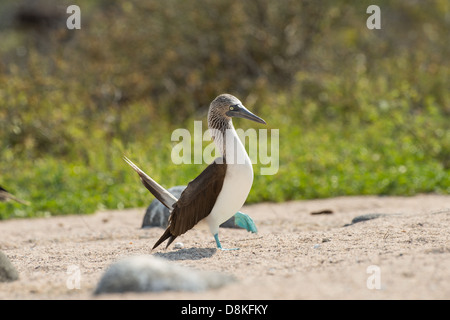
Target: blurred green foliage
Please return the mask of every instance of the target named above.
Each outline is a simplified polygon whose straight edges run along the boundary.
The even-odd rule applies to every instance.
[[[255,164],[255,180],[248,202],[275,201],[360,194],[411,195],[422,192],[450,193],[450,72],[448,31],[450,27],[450,6],[448,0],[418,1],[378,1],[381,11],[381,30],[366,29],[366,9],[372,1],[225,0],[109,1],[76,1],[81,9],[81,30],[67,30],[66,25],[68,1],[8,1],[0,3],[0,184],[16,195],[31,202],[29,207],[13,203],[0,203],[0,218],[93,212],[98,209],[146,206],[152,198],[121,158],[126,155],[165,187],[188,183],[207,165],[174,165],[171,161],[171,132],[178,127],[192,128],[193,120],[205,120],[209,103],[219,93],[228,92],[238,96],[248,108],[267,120],[269,129],[280,129],[280,169],[274,176],[259,176],[259,164]],[[236,119],[234,127],[264,127]]]

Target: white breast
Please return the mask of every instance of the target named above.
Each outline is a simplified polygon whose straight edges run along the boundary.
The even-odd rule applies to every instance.
[[[233,140],[234,148],[229,144],[226,145],[226,149],[227,169],[222,189],[209,216],[204,219],[208,225],[212,234],[216,234],[219,229],[219,225],[227,220],[240,210],[245,202],[250,191],[253,181],[253,171],[251,162],[242,143],[233,128],[229,132],[230,136]],[[230,141],[228,135],[227,142]]]

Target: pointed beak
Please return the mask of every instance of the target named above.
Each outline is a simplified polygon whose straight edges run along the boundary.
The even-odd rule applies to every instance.
[[[266,124],[266,122],[261,118],[251,112],[242,105],[235,105],[230,107],[230,110],[226,112],[226,116],[227,115],[231,117],[237,117],[246,119],[254,121],[259,123]]]

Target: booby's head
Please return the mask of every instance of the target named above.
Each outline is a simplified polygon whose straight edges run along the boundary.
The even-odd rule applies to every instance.
[[[231,117],[238,117],[248,119],[260,123],[267,124],[264,120],[254,114],[244,107],[241,101],[232,95],[228,94],[221,94],[213,100],[210,106],[208,114],[208,122],[209,126],[213,128],[220,129],[224,124],[228,125],[231,121]]]

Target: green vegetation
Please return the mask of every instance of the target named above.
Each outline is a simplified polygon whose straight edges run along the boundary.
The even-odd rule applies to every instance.
[[[423,2],[381,1],[382,30],[367,30],[366,25],[368,1],[237,1],[232,0],[166,1],[78,1],[82,14],[82,30],[66,30],[66,9],[70,2],[41,0],[30,10],[40,17],[33,20],[23,13],[27,8],[14,1],[3,1],[0,5],[0,145],[0,184],[17,196],[31,202],[30,207],[14,203],[0,203],[0,218],[93,212],[100,209],[146,206],[153,199],[121,157],[126,155],[165,187],[188,183],[207,165],[174,165],[171,161],[171,132],[178,127],[193,130],[193,120],[205,120],[207,107],[213,98],[224,91],[238,96],[246,106],[268,122],[267,127],[237,119],[234,127],[280,129],[279,172],[272,176],[259,175],[260,164],[254,164],[255,180],[248,202],[275,201],[362,194],[405,195],[427,192],[450,193],[450,48],[448,40],[450,4],[445,0]]]

